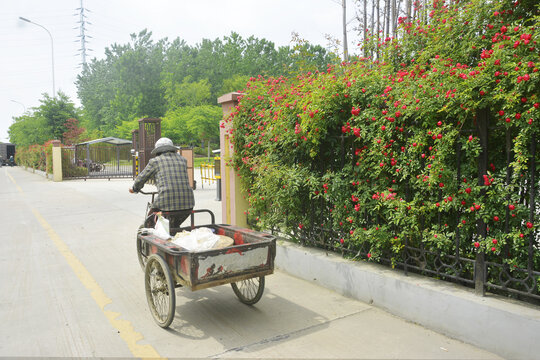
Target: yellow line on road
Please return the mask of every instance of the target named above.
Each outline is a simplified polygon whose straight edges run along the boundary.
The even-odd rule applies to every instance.
[[[143,339],[143,335],[135,331],[130,321],[119,319],[120,313],[105,310],[106,305],[113,303],[110,299],[77,257],[72,253],[60,237],[36,209],[32,208],[33,214],[41,225],[81,282],[88,290],[90,294],[102,311],[113,327],[118,330],[120,336],[125,342],[134,356],[140,358],[159,358],[160,356],[156,350],[150,345],[140,345],[137,342]],[[8,173],[8,176],[17,187],[19,192],[23,193],[22,189],[18,186],[13,178]]]
[[[23,191],[21,187],[16,183],[14,179],[7,171],[7,169],[5,172],[7,176],[13,183],[16,187],[19,192],[22,193],[23,193]]]

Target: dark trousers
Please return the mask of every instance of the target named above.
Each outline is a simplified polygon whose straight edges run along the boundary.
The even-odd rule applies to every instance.
[[[163,217],[169,220],[169,228],[171,229],[175,228],[179,228],[182,224],[191,214],[193,209],[178,210],[172,211],[163,211],[153,208],[155,209],[151,209],[150,214],[147,218],[145,222],[145,227],[153,228],[155,226],[156,218],[156,213],[161,212]]]

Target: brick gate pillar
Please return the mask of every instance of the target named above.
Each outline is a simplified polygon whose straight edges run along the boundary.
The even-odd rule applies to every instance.
[[[58,182],[63,180],[62,165],[62,153],[61,142],[58,140],[53,140],[52,143],[52,159],[53,181]]]
[[[233,125],[225,122],[224,126],[220,126],[220,142],[221,158],[220,162],[221,168],[221,184],[222,206],[222,222],[227,224],[234,225],[241,227],[248,227],[246,212],[248,208],[248,204],[245,196],[245,192],[242,187],[241,180],[236,174],[233,167],[227,165],[233,153],[233,148],[229,138],[229,131]],[[238,102],[238,97],[242,94],[238,93],[228,93],[218,98],[218,104],[222,105],[223,113],[223,118],[226,118],[234,109]]]

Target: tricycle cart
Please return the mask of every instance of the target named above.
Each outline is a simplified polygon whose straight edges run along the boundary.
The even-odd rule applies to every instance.
[[[273,273],[275,253],[275,236],[229,225],[214,223],[214,215],[208,210],[194,210],[191,215],[191,226],[186,228],[170,229],[173,237],[178,231],[191,230],[202,226],[194,226],[194,217],[196,213],[207,212],[211,215],[212,223],[203,226],[212,229],[215,234],[227,236],[234,240],[234,244],[225,248],[200,251],[188,251],[171,242],[145,232],[143,227],[139,231],[137,237],[137,248],[139,260],[144,267],[146,295],[150,310],[156,323],[166,329],[174,320],[176,300],[175,293],[175,287],[186,287],[193,291],[230,283],[234,292],[241,302],[252,305],[259,301],[263,293],[265,284],[264,277]]]

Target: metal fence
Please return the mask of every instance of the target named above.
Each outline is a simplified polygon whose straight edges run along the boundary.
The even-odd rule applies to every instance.
[[[67,163],[63,168],[63,177],[67,179],[76,179],[99,178],[105,179],[118,178],[133,178],[133,157],[131,153],[131,143],[121,144],[111,144],[100,142],[96,143],[79,145],[63,148],[64,156],[63,161]]]
[[[453,282],[473,288],[478,295],[484,295],[486,290],[503,295],[534,303],[540,305],[540,238],[538,230],[532,232],[523,238],[520,255],[512,254],[515,259],[518,255],[520,265],[510,264],[510,249],[507,243],[498,257],[481,251],[471,251],[471,245],[475,239],[485,238],[488,230],[483,220],[478,220],[476,233],[461,233],[458,224],[460,214],[457,209],[452,213],[448,213],[438,217],[439,226],[446,222],[456,229],[452,250],[442,251],[422,242],[409,243],[406,238],[399,251],[387,249],[379,259],[380,263],[403,270],[405,274],[413,272]],[[359,244],[344,246],[337,240],[347,235],[332,228],[329,210],[333,207],[322,199],[310,199],[305,198],[304,209],[310,220],[302,229],[292,226],[295,230],[293,236],[304,245],[322,248],[340,253],[347,257],[365,259],[369,251],[368,245]],[[508,184],[512,171],[511,164],[514,158],[512,151],[512,140],[515,135],[508,129],[497,128],[499,135],[498,142],[488,139],[488,121],[479,119],[476,129],[461,130],[461,136],[468,136],[472,134],[480,138],[482,150],[477,161],[479,182],[488,167],[488,158],[504,156],[506,165],[506,181]],[[539,213],[537,191],[539,179],[537,165],[539,156],[537,150],[537,138],[533,133],[531,143],[527,145],[530,150],[529,167],[528,174],[523,178],[519,192],[521,204],[528,208],[528,221],[534,224],[538,224]],[[326,161],[326,165],[321,165],[321,173],[330,167],[343,168],[347,161],[352,161],[354,150],[352,137],[342,136],[336,143],[341,143],[341,151],[340,158]],[[461,170],[464,166],[464,156],[456,145],[457,179],[461,179]],[[365,219],[367,225],[380,223],[380,219],[366,209]],[[509,231],[510,212],[507,208],[504,220],[507,236]]]

